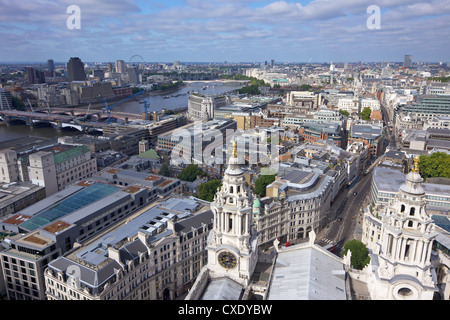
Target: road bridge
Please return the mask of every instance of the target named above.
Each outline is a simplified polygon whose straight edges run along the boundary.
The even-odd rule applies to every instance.
[[[71,112],[66,109],[64,114],[56,113],[61,110],[54,109],[52,113],[35,111],[36,112],[12,110],[0,110],[0,120],[9,123],[13,121],[21,121],[28,125],[34,126],[39,123],[47,123],[57,128],[73,128],[82,131],[88,132],[93,130],[98,131],[103,131],[103,127],[109,124],[101,121],[107,119],[107,115],[100,111],[89,114],[91,121],[86,117],[86,113],[81,110]],[[125,124],[129,120],[142,119],[142,115],[122,112],[113,112],[113,118],[123,120]]]

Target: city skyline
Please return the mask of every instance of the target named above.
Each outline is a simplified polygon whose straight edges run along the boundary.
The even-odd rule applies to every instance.
[[[277,62],[347,62],[402,61],[405,54],[413,55],[413,62],[449,62],[446,53],[450,48],[449,34],[450,26],[450,5],[448,1],[438,0],[427,2],[401,0],[372,2],[348,0],[336,1],[321,0],[305,1],[246,1],[236,0],[203,2],[196,0],[156,1],[146,2],[138,0],[112,1],[101,0],[94,3],[85,0],[77,1],[10,2],[2,1],[1,26],[3,43],[0,61],[8,63],[47,61],[68,61],[70,57],[77,56],[84,62],[104,62],[125,59],[134,55],[141,55],[145,61],[236,62],[263,61],[273,59]],[[80,10],[80,29],[70,29],[67,25],[72,11],[66,9],[75,4]],[[372,12],[367,8],[374,5],[380,9],[379,28],[370,28]]]

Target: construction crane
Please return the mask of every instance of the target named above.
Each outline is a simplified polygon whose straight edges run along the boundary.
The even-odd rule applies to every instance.
[[[144,120],[148,120],[148,112],[147,114],[148,109],[148,105],[147,100],[144,99],[143,101],[144,107]]]
[[[107,112],[108,116],[108,118],[107,122],[110,123],[111,121],[110,113],[112,108],[133,98],[141,94],[143,94],[144,91],[142,90],[130,96],[108,107],[106,99],[102,99],[102,100],[104,103],[104,105],[103,112]]]
[[[34,110],[28,97],[27,96],[27,101],[30,109],[31,109],[32,112],[34,112]]]

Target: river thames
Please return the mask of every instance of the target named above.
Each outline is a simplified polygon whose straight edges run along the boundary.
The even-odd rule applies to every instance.
[[[232,82],[210,81],[188,82],[178,90],[169,94],[163,95],[145,96],[147,103],[149,112],[165,110],[170,110],[182,108],[187,108],[188,102],[188,92],[199,92],[205,94],[221,94],[242,88],[243,84]],[[32,127],[27,125],[13,124],[9,125],[0,121],[0,142],[11,140],[22,137],[33,136],[51,138],[81,134],[80,131],[68,129],[59,130],[52,127]],[[144,112],[144,104],[136,100],[123,103],[113,108],[117,111],[135,113],[140,113]]]

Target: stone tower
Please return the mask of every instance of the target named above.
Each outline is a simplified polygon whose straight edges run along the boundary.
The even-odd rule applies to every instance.
[[[254,271],[257,260],[257,233],[252,222],[252,191],[245,181],[244,174],[238,163],[236,142],[233,143],[233,152],[223,178],[222,185],[216,194],[213,203],[211,203],[211,209],[214,214],[214,226],[210,234],[209,240],[207,248],[208,252],[208,266],[211,278],[227,277],[232,279],[243,286],[247,286]]]
[[[372,277],[368,284],[372,299],[400,299],[425,300],[432,299],[436,290],[435,281],[435,273],[430,260],[433,240],[436,235],[431,217],[426,211],[426,202],[425,195],[422,185],[423,180],[419,173],[419,157],[415,157],[412,170],[406,177],[406,181],[400,188],[392,205],[387,208],[385,214],[382,218],[381,235],[375,254],[371,257]]]

